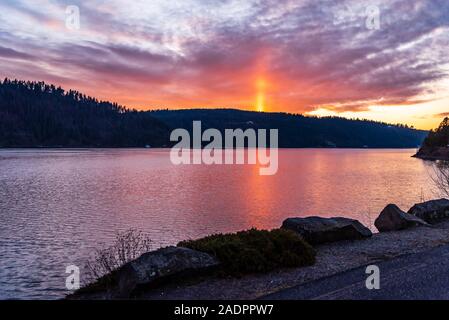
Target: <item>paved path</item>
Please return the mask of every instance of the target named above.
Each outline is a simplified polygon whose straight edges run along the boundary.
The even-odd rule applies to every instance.
[[[449,299],[449,244],[423,252],[404,256],[376,264],[380,270],[380,289],[367,290],[365,283],[369,274],[365,273],[367,267],[361,267],[284,290],[266,296],[261,299],[280,299],[285,300],[308,299],[403,299]]]

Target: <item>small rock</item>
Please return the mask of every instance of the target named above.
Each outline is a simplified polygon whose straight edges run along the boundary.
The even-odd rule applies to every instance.
[[[128,297],[135,288],[140,285],[147,285],[155,281],[168,276],[172,276],[182,274],[193,273],[197,274],[217,266],[219,263],[217,259],[206,253],[201,252],[186,248],[173,246],[160,249],[146,253],[134,260],[126,264],[118,270],[116,278],[118,286],[119,293],[121,297]]]
[[[342,217],[326,218],[311,216],[313,217],[297,218],[289,218],[284,221],[282,225],[282,228],[294,231],[300,234],[305,240],[311,244],[316,244],[345,240],[363,239],[372,236],[371,231],[356,220]]]
[[[374,223],[377,229],[381,232],[405,229],[419,225],[427,225],[429,224],[417,217],[403,211],[397,206],[394,204],[388,204],[382,211]]]
[[[435,223],[447,218],[449,218],[449,199],[438,199],[436,200],[432,200],[421,203],[415,204],[407,213],[414,215],[428,223]]]

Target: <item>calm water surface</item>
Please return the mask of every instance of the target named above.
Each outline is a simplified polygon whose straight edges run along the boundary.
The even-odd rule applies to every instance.
[[[257,165],[196,165],[172,166],[167,150],[91,150],[0,150],[0,298],[54,299],[65,295],[65,267],[71,264],[82,265],[95,248],[111,243],[117,231],[135,228],[149,233],[156,246],[176,244],[180,240],[199,237],[213,233],[235,231],[251,227],[264,228],[279,227],[285,217],[310,215],[354,217],[369,226],[386,203],[394,202],[406,210],[414,203],[433,196],[428,176],[429,167],[422,161],[410,157],[416,150],[283,149],[279,153],[279,170],[275,176],[260,176]]]

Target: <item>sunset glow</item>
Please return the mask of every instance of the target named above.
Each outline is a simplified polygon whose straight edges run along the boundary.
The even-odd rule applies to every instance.
[[[256,86],[257,88],[256,106],[256,110],[260,112],[266,111],[265,110],[265,82],[262,77],[257,80]]]
[[[128,5],[126,1],[116,0],[93,3],[78,0],[69,2],[80,9],[80,30],[69,30],[66,26],[66,2],[43,0],[38,2],[22,1],[3,1],[0,5],[0,76],[28,80],[41,80],[137,109],[234,108],[262,111],[299,113],[313,115],[334,115],[402,123],[428,129],[436,126],[448,111],[449,88],[448,83],[449,1],[376,0],[374,4],[380,8],[380,25],[378,29],[369,29],[365,25],[363,2],[350,0],[329,3],[323,7],[311,0],[295,1],[221,1],[217,3],[193,0],[179,1],[156,0]]]

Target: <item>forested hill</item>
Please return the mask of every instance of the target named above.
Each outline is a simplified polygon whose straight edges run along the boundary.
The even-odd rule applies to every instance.
[[[449,117],[445,117],[437,129],[430,131],[422,146],[418,152],[415,156],[419,158],[430,160],[444,160],[449,161]]]
[[[0,147],[34,147],[38,146],[61,147],[142,147],[146,145],[160,147],[169,144],[169,132],[167,126],[147,113],[130,110],[113,103],[101,101],[72,90],[65,92],[62,88],[40,82],[28,82],[5,79],[0,85]]]
[[[193,120],[201,120],[203,129],[216,128],[221,130],[239,128],[243,129],[252,128],[279,128],[279,141],[280,147],[411,147],[416,147],[421,144],[427,132],[377,122],[336,118],[320,118],[282,113],[265,113],[226,109],[165,110],[144,112],[127,109],[114,103],[101,101],[72,90],[65,91],[61,88],[41,82],[28,82],[5,79],[0,85],[0,147],[143,147],[147,145],[154,147],[170,146],[169,136],[172,129],[177,128],[191,129]]]
[[[365,120],[353,120],[336,117],[326,117],[322,118],[283,113],[266,113],[227,109],[192,109],[188,110],[166,110],[150,111],[151,115],[164,122],[172,128],[184,128],[191,131],[193,120],[201,120],[203,130],[210,128],[216,128],[223,132],[227,128],[266,128],[279,128],[279,146],[288,148],[295,147],[326,147],[361,148],[365,147],[374,148],[415,148],[419,146],[427,135],[427,131],[417,130],[399,125],[393,125]]]

